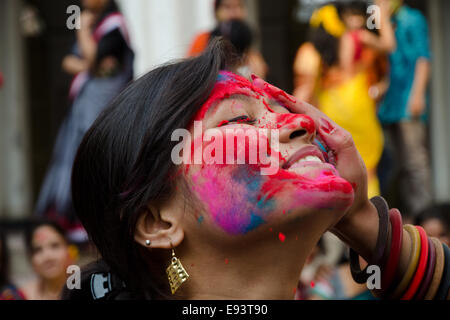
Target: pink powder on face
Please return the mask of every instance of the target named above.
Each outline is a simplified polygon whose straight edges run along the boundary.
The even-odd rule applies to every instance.
[[[285,212],[289,213],[300,208],[321,209],[331,209],[336,207],[338,202],[343,208],[351,204],[353,197],[352,188],[350,184],[341,178],[331,175],[326,172],[320,174],[314,179],[306,178],[292,172],[280,169],[278,174],[271,176],[261,176],[257,166],[241,165],[216,166],[212,165],[203,168],[193,175],[193,189],[209,213],[212,219],[221,229],[230,234],[244,234],[254,229],[263,223],[268,222],[274,212]]]
[[[270,219],[271,214],[277,211],[289,213],[299,208],[324,209],[336,208],[334,203],[338,202],[344,207],[350,205],[353,200],[353,188],[348,182],[329,171],[323,170],[314,178],[309,178],[280,168],[277,174],[266,176],[260,174],[262,166],[260,162],[255,165],[248,164],[248,144],[238,147],[235,142],[234,157],[240,152],[246,152],[245,165],[202,165],[198,171],[192,173],[193,190],[204,205],[211,218],[221,229],[230,234],[244,234],[256,228]],[[241,94],[262,100],[268,110],[273,112],[263,98],[267,95],[246,79],[228,72],[222,72],[209,98],[196,115],[193,120],[202,120],[210,108],[217,102],[236,94]],[[276,114],[276,128],[302,127],[310,134],[315,133],[315,125],[313,120],[306,115],[288,114]],[[267,140],[268,153],[273,157],[278,157],[279,161],[283,160],[281,154],[270,149],[270,145]],[[225,120],[220,123],[219,127],[223,126],[229,122]],[[198,136],[194,140],[203,138]]]

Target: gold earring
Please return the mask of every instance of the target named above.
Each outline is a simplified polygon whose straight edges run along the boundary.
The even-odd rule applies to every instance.
[[[176,294],[175,293],[178,289],[189,277],[188,273],[186,271],[181,263],[181,261],[175,256],[175,252],[172,246],[172,256],[170,264],[167,268],[166,271],[168,278],[172,294]]]

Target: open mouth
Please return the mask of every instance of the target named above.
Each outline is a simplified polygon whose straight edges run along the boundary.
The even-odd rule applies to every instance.
[[[302,148],[296,152],[282,165],[282,169],[293,172],[299,173],[303,173],[306,167],[323,167],[335,169],[331,165],[326,162],[322,153],[317,147],[311,145]]]

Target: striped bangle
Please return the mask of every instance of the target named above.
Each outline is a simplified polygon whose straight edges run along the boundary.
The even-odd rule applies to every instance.
[[[377,210],[379,218],[379,222],[378,235],[375,250],[369,262],[376,265],[379,265],[383,257],[384,250],[386,246],[388,240],[389,220],[388,210],[389,210],[388,206],[386,202],[382,197],[377,196],[369,200],[373,203]],[[359,256],[357,252],[350,248],[350,268],[352,276],[355,282],[360,283],[360,284],[365,283],[370,275],[367,271],[369,264],[362,271],[359,264]]]
[[[442,278],[438,290],[434,299],[437,300],[444,300],[447,298],[447,294],[450,286],[450,249],[447,245],[443,243],[442,245],[444,249],[445,262],[444,263],[444,270]]]
[[[390,221],[392,228],[392,236],[389,256],[385,267],[382,274],[381,285],[381,290],[373,292],[375,296],[382,298],[389,290],[394,278],[398,265],[402,245],[403,235],[403,229],[402,218],[399,210],[394,208],[394,209],[389,210],[389,215]]]
[[[422,300],[427,292],[432,280],[434,272],[436,261],[436,249],[434,244],[433,243],[431,238],[428,238],[428,245],[429,249],[428,264],[427,270],[421,285],[420,286],[414,298],[416,300]]]
[[[400,300],[411,300],[414,296],[424,276],[427,267],[428,255],[429,248],[428,247],[428,239],[425,230],[419,226],[414,227],[419,231],[420,237],[420,253],[418,265],[416,271],[408,288]]]
[[[432,280],[428,290],[424,298],[424,300],[432,300],[435,296],[441,281],[443,273],[444,267],[444,250],[441,242],[437,239],[433,237],[431,239],[435,247],[436,251],[436,259],[435,268]]]
[[[408,266],[406,271],[403,276],[403,277],[393,293],[390,296],[391,299],[399,299],[409,284],[416,270],[417,265],[419,260],[420,250],[420,235],[418,230],[414,226],[410,225],[405,225],[404,228],[408,233],[412,241],[412,247],[409,260]]]

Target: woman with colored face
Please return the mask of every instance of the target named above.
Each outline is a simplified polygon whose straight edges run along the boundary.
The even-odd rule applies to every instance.
[[[312,106],[301,102],[256,77],[250,81],[228,70],[234,70],[229,47],[218,39],[199,57],[157,68],[134,82],[99,117],[83,139],[74,164],[72,178],[72,192],[76,211],[88,233],[100,252],[102,260],[87,267],[81,279],[81,291],[64,293],[64,298],[108,299],[293,299],[303,264],[323,233],[330,229],[366,259],[372,256],[376,246],[379,220],[376,207],[368,200],[366,170],[349,134]],[[408,262],[409,252],[406,246],[400,258],[400,267]],[[100,282],[109,284],[98,285],[92,279],[102,274]],[[411,241],[405,236],[404,243]]]

